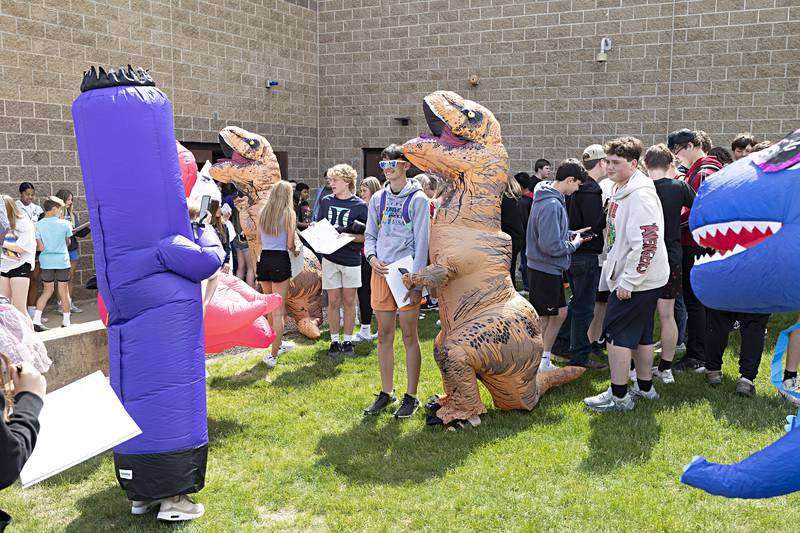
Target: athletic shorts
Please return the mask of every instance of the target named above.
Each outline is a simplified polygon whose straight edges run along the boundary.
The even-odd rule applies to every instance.
[[[682,292],[682,269],[681,265],[670,265],[670,275],[666,285],[661,290],[660,299],[676,299]]]
[[[55,281],[60,282],[68,282],[70,279],[70,271],[69,267],[64,269],[41,269],[41,281],[43,282],[50,283]]]
[[[595,301],[601,303],[607,303],[610,295],[610,291],[604,291],[598,290],[597,293]]]
[[[2,273],[1,276],[7,278],[30,278],[32,270],[30,263],[25,263],[20,266],[7,272]]]
[[[348,266],[340,265],[331,261],[326,258],[322,258],[322,290],[345,288],[352,288],[356,289],[361,287],[361,266]]]
[[[564,289],[562,275],[555,275],[542,272],[534,269],[528,268],[529,295],[530,301],[540,316],[553,316],[558,315],[559,309],[567,306]]]
[[[69,258],[71,262],[78,261],[80,256],[79,255],[78,249],[72,249],[74,250],[69,250]]]
[[[373,270],[371,277],[371,296],[370,300],[373,311],[383,311],[392,312],[398,310],[398,308],[392,293],[384,277]],[[415,305],[409,304],[399,308],[399,311],[405,311],[419,308],[419,304]]]
[[[657,302],[662,292],[661,288],[644,291],[631,293],[631,298],[627,300],[618,299],[616,292],[612,292],[609,298],[603,326],[603,338],[614,345],[636,350],[639,345],[654,345],[653,339],[654,317],[657,307]]]
[[[256,273],[258,281],[279,283],[291,279],[291,264],[288,251],[284,250],[262,250],[259,260],[257,264]]]

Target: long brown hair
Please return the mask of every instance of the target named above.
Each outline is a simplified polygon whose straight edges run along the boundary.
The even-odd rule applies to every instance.
[[[283,180],[276,183],[272,188],[266,203],[259,216],[258,224],[260,229],[268,235],[277,236],[283,230],[289,231],[293,229],[295,218],[295,213],[293,205],[293,198],[291,184]]]
[[[55,196],[62,200],[65,205],[64,215],[70,222],[74,226],[76,222],[74,215],[74,196],[72,192],[66,189],[59,189],[55,194]],[[73,198],[73,205],[69,207],[65,207],[70,196]]]
[[[220,209],[220,202],[214,198],[210,203],[209,210],[212,214],[211,223],[214,227],[222,244],[228,244],[228,238],[227,229],[222,219]]]
[[[4,422],[8,422],[13,406],[13,383],[11,375],[11,363],[8,357],[4,353],[0,352],[0,385],[6,398],[5,408],[2,414],[3,420]]]

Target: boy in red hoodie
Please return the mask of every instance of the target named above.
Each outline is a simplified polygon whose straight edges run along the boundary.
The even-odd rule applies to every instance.
[[[681,236],[682,254],[683,296],[688,315],[687,328],[686,355],[673,366],[673,370],[691,370],[699,372],[705,372],[705,353],[706,309],[696,296],[691,286],[691,271],[695,261],[705,250],[694,241],[688,226],[689,210],[684,208],[681,218],[682,232]],[[711,147],[711,140],[704,131],[695,131],[684,128],[670,133],[668,137],[668,147],[681,164],[688,169],[683,179],[689,184],[696,193],[705,179],[722,168],[722,164],[715,158],[707,155]]]

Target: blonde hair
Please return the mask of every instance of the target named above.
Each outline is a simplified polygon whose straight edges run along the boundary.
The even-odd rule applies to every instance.
[[[363,179],[361,185],[365,187],[370,191],[371,195],[373,195],[381,189],[381,185],[379,180],[376,177],[370,176]]]
[[[11,363],[8,357],[4,353],[0,352],[0,388],[2,388],[6,398],[6,404],[2,416],[4,422],[8,422],[13,406],[13,381],[11,375]]]
[[[507,180],[507,187],[505,193],[505,195],[513,199],[520,198],[522,191],[521,187],[518,182],[515,178],[512,178]]]
[[[4,202],[6,210],[9,223],[11,228],[16,229],[16,221],[21,218],[21,214],[13,198],[7,195],[3,195],[2,198]]]
[[[347,183],[350,191],[355,193],[355,186],[357,178],[357,172],[349,164],[338,164],[328,169],[326,173],[327,178],[337,177]]]
[[[420,183],[420,185],[423,190],[431,187],[431,180],[430,180],[428,175],[424,173],[420,173],[413,177]]]
[[[261,230],[268,235],[277,236],[283,230],[291,230],[296,216],[293,205],[293,191],[290,183],[286,181],[279,181],[272,188],[268,197],[267,201],[259,215],[258,223]]]
[[[200,204],[198,201],[191,199],[187,199],[187,205],[188,213],[190,221],[194,222],[199,217],[200,211]]]

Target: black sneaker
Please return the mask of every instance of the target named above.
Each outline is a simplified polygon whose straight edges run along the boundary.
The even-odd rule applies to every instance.
[[[355,355],[353,342],[349,341],[344,341],[342,344],[340,349],[342,354],[345,356],[351,356]]]
[[[591,349],[591,353],[598,357],[603,358],[607,357],[604,351],[605,343],[596,342],[592,342]]]
[[[332,341],[329,347],[328,354],[332,356],[338,355],[342,352],[342,348],[339,342],[337,341]]]
[[[691,371],[699,373],[705,373],[705,366],[704,362],[692,357],[685,356],[681,359],[673,364],[672,369],[674,371]]]
[[[34,324],[33,326],[35,331],[38,332],[44,332],[49,330],[50,328],[47,327],[39,324]]]
[[[426,303],[420,306],[420,309],[424,311],[433,311],[438,310],[438,302],[433,302],[429,300]]]
[[[375,415],[385,410],[389,405],[394,404],[397,400],[397,399],[393,391],[391,395],[382,391],[376,395],[376,399],[372,405],[364,409],[364,415]]]
[[[401,405],[398,409],[393,416],[397,419],[409,418],[415,413],[421,403],[415,398],[406,393],[403,398]]]

